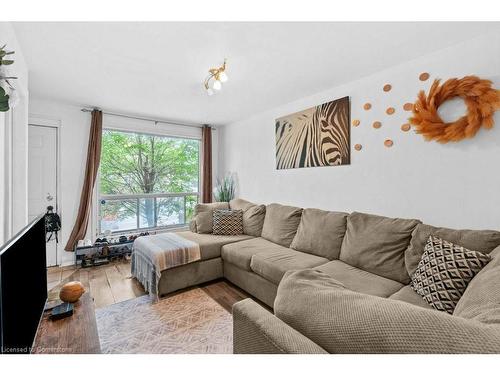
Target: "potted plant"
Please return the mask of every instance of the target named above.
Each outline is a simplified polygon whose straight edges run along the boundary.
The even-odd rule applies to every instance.
[[[214,190],[214,196],[216,201],[221,202],[228,202],[234,198],[235,194],[235,182],[234,178],[232,174],[228,174],[221,179],[217,179],[217,184]]]

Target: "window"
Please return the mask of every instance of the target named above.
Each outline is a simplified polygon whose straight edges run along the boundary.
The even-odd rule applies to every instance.
[[[99,186],[99,212],[98,233],[147,230],[154,228],[180,226],[189,222],[193,214],[195,204],[198,202],[199,180],[199,159],[200,141],[196,140],[110,130],[103,131]]]

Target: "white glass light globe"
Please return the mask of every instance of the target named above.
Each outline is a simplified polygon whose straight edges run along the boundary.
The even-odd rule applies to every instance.
[[[220,81],[218,80],[214,80],[212,88],[215,90],[220,90],[222,87],[222,85]]]
[[[223,83],[228,81],[228,77],[226,73],[225,72],[221,72],[219,75],[219,78],[222,83],[223,81]]]
[[[205,91],[207,91],[208,96],[212,96],[214,93],[214,91],[210,88],[209,88]]]

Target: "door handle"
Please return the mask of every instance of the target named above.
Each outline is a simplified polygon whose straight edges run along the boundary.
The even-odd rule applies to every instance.
[[[53,200],[53,196],[49,193],[47,193],[46,200],[50,202],[51,201]]]

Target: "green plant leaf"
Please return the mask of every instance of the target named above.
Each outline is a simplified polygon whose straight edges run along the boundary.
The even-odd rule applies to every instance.
[[[217,179],[217,183],[214,194],[216,200],[222,202],[228,202],[234,198],[235,190],[235,182],[233,176],[230,174],[221,179]]]
[[[7,112],[9,109],[9,95],[6,95],[4,90],[3,87],[0,87],[0,112]]]
[[[14,60],[2,60],[2,65],[12,65],[14,62]]]
[[[10,109],[9,106],[8,102],[9,100],[9,95],[6,95],[4,89],[0,87],[0,112],[5,112],[9,110]]]

